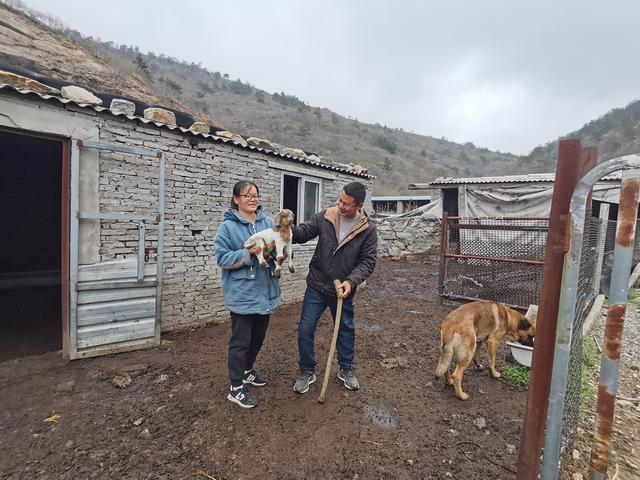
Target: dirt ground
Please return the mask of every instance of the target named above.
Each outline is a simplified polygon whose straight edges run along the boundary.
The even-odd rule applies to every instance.
[[[175,479],[198,478],[233,479],[377,479],[514,479],[526,396],[489,377],[487,372],[467,372],[463,383],[471,398],[466,403],[455,399],[452,389],[432,380],[439,352],[438,323],[451,306],[440,306],[436,296],[437,265],[418,260],[413,262],[381,260],[367,287],[356,299],[357,345],[357,372],[362,388],[356,392],[346,391],[333,372],[324,406],[315,402],[321,385],[320,377],[307,395],[296,395],[291,388],[297,372],[296,324],[301,305],[289,305],[275,312],[256,368],[271,380],[265,388],[252,388],[261,404],[253,410],[243,410],[226,400],[227,387],[226,349],[229,330],[227,323],[164,336],[162,348],[69,362],[55,352],[0,362],[0,479]],[[332,326],[327,314],[321,322],[316,341],[320,375],[324,370]],[[504,356],[502,350],[498,360],[501,367]]]

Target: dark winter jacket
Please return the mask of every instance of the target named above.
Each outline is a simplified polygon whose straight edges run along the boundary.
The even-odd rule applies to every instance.
[[[260,208],[257,212],[256,222],[252,223],[240,215],[238,210],[230,209],[224,214],[224,222],[220,225],[214,241],[217,263],[222,268],[221,272],[224,301],[225,307],[231,312],[242,315],[259,314],[270,314],[280,303],[280,284],[278,278],[273,276],[273,261],[267,269],[259,266],[256,257],[250,254],[248,249],[244,248],[244,242],[253,234],[274,226],[274,220],[266,216]]]
[[[377,234],[375,225],[369,221],[363,209],[358,221],[339,245],[338,242],[340,217],[338,207],[334,206],[316,214],[307,222],[293,228],[293,243],[304,243],[318,237],[318,243],[310,263],[307,284],[313,288],[326,294],[337,295],[333,284],[334,278],[342,281],[347,280],[352,286],[352,296],[357,286],[367,279],[374,269],[377,258]]]

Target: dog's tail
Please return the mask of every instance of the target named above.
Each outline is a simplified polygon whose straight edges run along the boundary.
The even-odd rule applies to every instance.
[[[451,342],[445,342],[441,335],[441,354],[435,373],[436,378],[442,378],[445,373],[449,368],[452,361],[453,353],[453,347]]]

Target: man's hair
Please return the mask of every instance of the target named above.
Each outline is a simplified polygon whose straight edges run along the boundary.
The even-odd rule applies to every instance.
[[[366,197],[366,187],[362,183],[355,181],[348,184],[344,186],[343,190],[345,194],[354,198],[357,203],[360,204],[364,202]]]

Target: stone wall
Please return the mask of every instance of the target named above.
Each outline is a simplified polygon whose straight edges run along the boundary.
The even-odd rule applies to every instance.
[[[335,201],[344,184],[361,178],[342,173],[305,165],[299,162],[236,146],[176,133],[137,122],[107,116],[101,118],[100,143],[136,146],[162,151],[166,160],[163,308],[163,331],[228,318],[223,306],[219,269],[216,264],[213,248],[213,239],[227,209],[233,184],[244,179],[255,181],[260,189],[262,205],[268,215],[274,216],[280,208],[282,169],[269,166],[276,162],[280,167],[288,165],[297,173],[303,166],[309,175],[321,181],[321,204],[323,208]],[[120,153],[100,152],[99,204],[102,211],[118,211],[153,212],[157,207],[158,183],[158,169],[156,160]],[[137,230],[133,224],[103,221],[100,230],[100,260],[105,260],[133,255],[137,247]],[[284,303],[300,301],[303,295],[308,266],[315,244],[311,242],[303,246],[294,246],[296,273],[292,274],[285,268],[282,281]],[[155,246],[157,234],[152,225],[148,231],[148,246]]]
[[[165,252],[162,297],[162,329],[166,330],[227,319],[228,315],[223,306],[219,269],[216,264],[213,240],[229,202],[233,184],[242,178],[254,181],[260,186],[261,202],[267,214],[274,217],[280,207],[283,173],[303,174],[321,182],[321,209],[336,202],[343,185],[351,181],[363,181],[371,191],[371,181],[365,178],[300,162],[296,160],[165,128],[91,109],[7,93],[0,96],[0,125],[7,128],[116,145],[123,145],[163,151],[166,164],[165,199]],[[155,213],[158,207],[159,176],[158,161],[154,158],[80,148],[80,211]],[[137,250],[138,226],[132,222],[81,220],[79,236],[79,256],[81,265],[134,255]],[[302,300],[308,266],[315,244],[310,242],[306,245],[294,245],[296,273],[292,274],[285,268],[282,281],[284,303]],[[153,225],[147,225],[146,247],[157,247],[157,228]]]
[[[441,221],[432,219],[425,219],[418,217],[387,217],[376,221],[378,229],[379,244],[378,252],[381,257],[401,258],[414,255],[426,254],[439,256]]]

